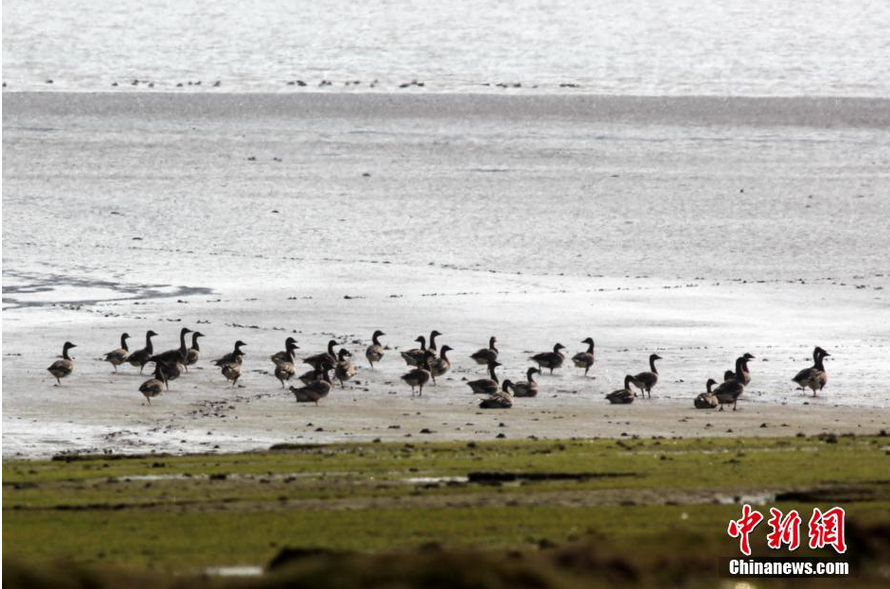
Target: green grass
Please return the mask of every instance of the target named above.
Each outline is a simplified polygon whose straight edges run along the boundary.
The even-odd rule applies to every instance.
[[[5,461],[3,465],[3,559],[31,564],[64,559],[87,564],[107,563],[172,571],[194,571],[210,565],[265,564],[284,546],[356,551],[409,550],[432,542],[451,548],[470,547],[524,549],[542,542],[588,541],[620,552],[674,555],[691,551],[717,556],[738,555],[737,544],[725,534],[726,522],[739,514],[739,506],[713,503],[714,498],[779,491],[820,489],[816,502],[777,503],[783,510],[794,506],[807,515],[814,505],[843,504],[851,521],[890,523],[890,439],[876,437],[840,437],[832,444],[817,438],[552,441],[338,445],[283,451],[226,455],[154,456],[122,459],[103,457],[72,461]],[[460,483],[419,484],[405,481],[417,477],[458,477],[478,472],[590,474],[583,480],[549,480],[492,485]],[[683,537],[683,547],[666,541]],[[142,480],[147,475],[173,478]]]

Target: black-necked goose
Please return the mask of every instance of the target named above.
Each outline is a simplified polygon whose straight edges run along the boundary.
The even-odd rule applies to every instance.
[[[444,344],[439,353],[440,353],[439,357],[431,360],[430,363],[430,368],[433,384],[436,385],[436,376],[441,376],[448,372],[451,366],[451,362],[447,357],[448,352],[452,351],[451,347]]]
[[[713,393],[720,405],[720,411],[723,411],[723,405],[732,404],[734,412],[737,408],[737,402],[739,397],[743,394],[745,386],[743,380],[742,369],[745,361],[743,357],[739,357],[736,361],[736,370],[732,378],[727,379],[716,388]]]
[[[513,383],[509,380],[505,380],[502,385],[502,389],[491,395],[488,399],[484,399],[480,402],[479,407],[481,409],[510,409],[513,405],[513,397],[510,392],[510,388],[513,388]]]
[[[422,390],[424,385],[431,379],[430,362],[434,357],[433,353],[427,350],[424,354],[424,356],[420,361],[418,367],[409,371],[401,376],[402,380],[411,387],[412,395],[414,397],[415,388],[419,387],[419,395],[422,396]]]
[[[285,382],[289,380],[296,374],[295,357],[295,351],[297,347],[293,342],[286,342],[286,347],[287,359],[282,361],[275,361],[275,368],[274,373],[276,378],[281,382],[282,388],[285,388]],[[276,358],[273,355],[273,360]]]
[[[632,384],[641,391],[641,396],[644,396],[644,393],[648,393],[648,398],[651,398],[651,389],[658,383],[658,373],[654,362],[663,358],[656,354],[651,354],[649,358],[650,371],[639,373],[633,376]]]
[[[831,355],[820,347],[816,346],[813,353],[814,363],[812,367],[802,370],[792,379],[802,390],[808,388],[812,389],[814,398],[819,390],[820,392],[828,382],[828,377],[824,367],[824,358]]]
[[[120,340],[120,347],[106,354],[104,360],[112,364],[115,373],[117,371],[117,367],[125,362],[129,355],[129,350],[126,341],[130,336],[126,333],[122,333]]]
[[[332,383],[327,369],[320,370],[320,378],[302,387],[298,388],[292,386],[290,389],[298,403],[309,402],[314,402],[317,406],[319,400],[327,396],[330,392],[332,388]]]
[[[626,375],[624,381],[624,388],[616,390],[606,395],[605,398],[612,404],[628,404],[633,403],[636,395],[631,388],[634,379],[634,375]]]
[[[184,365],[186,364],[188,356],[188,347],[186,343],[186,334],[193,332],[190,329],[183,327],[180,332],[180,347],[175,349],[168,350],[159,354],[152,356],[150,361],[161,362],[169,365],[175,362],[178,362]]]
[[[588,348],[585,352],[581,352],[573,356],[572,360],[575,366],[581,368],[585,369],[584,375],[587,376],[589,370],[593,365],[595,361],[594,348],[595,344],[592,338],[588,337],[580,343],[588,344]]]
[[[466,383],[472,390],[473,394],[486,394],[491,395],[496,393],[499,389],[499,380],[495,371],[496,367],[501,366],[501,363],[495,361],[488,364],[489,378],[470,381]]]
[[[436,342],[436,337],[443,335],[443,334],[433,329],[430,334],[429,345],[427,349],[435,354],[438,350]]]
[[[76,347],[76,345],[70,342],[66,341],[63,346],[62,359],[54,361],[47,369],[48,372],[57,379],[57,386],[61,386],[61,378],[64,378],[70,375],[74,369],[74,364],[73,359],[69,356],[68,351],[72,348]]]
[[[218,367],[222,367],[227,364],[234,362],[240,364],[243,362],[243,358],[246,354],[240,349],[248,344],[240,340],[236,340],[233,351],[224,355],[218,359],[214,360],[213,364]]]
[[[742,365],[742,376],[741,381],[746,387],[751,381],[751,376],[750,371],[748,367],[748,361],[756,358],[749,353],[745,353],[744,355],[739,358],[743,360]],[[731,371],[727,371],[727,373],[733,373],[735,378],[735,374]]]
[[[155,369],[154,377],[142,383],[139,390],[145,397],[149,405],[151,405],[151,398],[162,394],[166,386],[166,375],[162,364],[158,363]]]
[[[524,381],[518,381],[512,384],[512,389],[514,397],[535,397],[538,392],[538,384],[534,379],[534,374],[540,374],[540,370],[534,367],[530,367],[527,371],[527,379]]]
[[[538,364],[539,369],[542,368],[548,368],[551,375],[555,368],[561,367],[564,361],[565,357],[561,350],[566,348],[561,343],[557,343],[554,347],[552,352],[546,352],[537,354],[531,357],[530,359]]]
[[[307,364],[318,370],[333,370],[338,362],[337,354],[334,348],[340,344],[335,340],[331,339],[328,343],[326,352],[314,355],[304,359],[303,363]]]
[[[377,329],[372,336],[372,344],[366,350],[366,356],[373,370],[374,362],[379,362],[384,355],[384,348],[379,341],[379,337],[387,334]]]
[[[142,374],[144,367],[150,360],[153,354],[153,346],[151,338],[158,335],[153,330],[149,330],[146,332],[145,347],[129,354],[127,362],[133,366],[138,366],[140,369],[140,374]]]
[[[422,335],[413,340],[420,343],[420,349],[416,348],[400,352],[401,357],[405,360],[406,364],[410,366],[419,366],[420,362],[425,358],[428,351],[426,344],[426,338]]]
[[[496,361],[498,357],[499,351],[495,345],[497,340],[495,336],[491,336],[490,339],[488,348],[482,348],[471,354],[470,358],[474,360],[477,364],[484,365],[488,365],[489,362]]]
[[[196,331],[192,333],[192,344],[188,351],[185,366],[187,372],[188,367],[197,363],[200,357],[200,349],[198,341],[198,338],[205,336],[200,332]]]
[[[343,383],[353,378],[357,372],[357,368],[351,361],[352,354],[348,350],[341,348],[338,354],[338,360],[335,366],[334,374],[340,383],[341,387],[345,384]]]
[[[270,357],[273,363],[284,362],[290,361],[290,350],[295,350],[300,348],[296,344],[296,340],[292,337],[287,337],[285,341],[285,350],[276,353]]]
[[[694,407],[697,409],[711,409],[716,408],[719,402],[717,397],[712,391],[712,387],[718,383],[713,379],[708,379],[706,383],[706,392],[698,395],[694,400]]]

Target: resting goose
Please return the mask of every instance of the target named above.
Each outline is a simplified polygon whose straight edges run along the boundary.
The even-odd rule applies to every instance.
[[[70,375],[74,369],[74,364],[73,360],[68,353],[69,349],[76,347],[76,345],[70,342],[66,341],[63,346],[62,359],[54,361],[47,369],[48,372],[57,379],[57,386],[61,386],[61,378],[64,378]]]
[[[328,343],[326,352],[314,355],[304,359],[303,363],[313,366],[316,370],[320,369],[325,370],[333,370],[338,362],[338,358],[334,348],[339,344],[336,340],[331,339]]]
[[[218,367],[222,367],[227,364],[234,362],[240,364],[242,363],[245,354],[241,349],[241,347],[248,345],[240,340],[236,340],[233,351],[215,360],[213,364]]]
[[[150,338],[159,335],[150,329],[146,333],[145,344],[144,348],[131,353],[127,358],[127,362],[133,366],[138,366],[140,369],[140,374],[142,374],[144,367],[150,360],[153,354],[153,346]]]
[[[188,350],[185,364],[186,372],[189,366],[196,364],[200,356],[200,347],[197,339],[205,335],[197,331],[192,333],[192,345]]]
[[[177,362],[184,364],[187,362],[188,354],[188,347],[186,343],[186,334],[191,333],[190,329],[183,327],[180,332],[180,347],[176,349],[172,349],[153,356],[150,359],[151,361],[160,362],[167,364],[171,364]]]
[[[644,393],[648,393],[648,398],[651,398],[651,389],[658,383],[658,373],[654,361],[662,359],[661,357],[656,354],[651,354],[649,358],[650,370],[651,371],[639,373],[633,376],[632,384],[641,391],[641,396],[644,396]]]
[[[510,409],[513,405],[513,397],[511,394],[509,389],[514,385],[510,380],[505,380],[502,386],[502,390],[496,392],[487,399],[483,399],[479,405],[479,409]]]
[[[467,382],[467,384],[472,390],[473,394],[485,394],[492,395],[498,392],[499,386],[499,380],[495,372],[496,367],[501,366],[501,363],[495,361],[488,364],[489,374],[490,378],[471,381]]]
[[[697,409],[711,409],[716,408],[719,402],[717,397],[712,391],[712,386],[718,383],[713,379],[708,379],[706,386],[707,392],[699,394],[694,401],[694,407]]]
[[[587,376],[589,370],[593,365],[595,361],[594,350],[594,340],[589,337],[581,342],[582,343],[588,344],[588,348],[585,352],[581,352],[575,355],[572,359],[574,366],[585,369],[584,376]]]
[[[350,352],[345,349],[340,349],[338,356],[338,361],[335,367],[335,375],[342,387],[345,381],[349,380],[357,373],[357,369],[350,359],[352,355]]]
[[[274,362],[272,363],[285,362],[290,361],[290,356],[289,351],[299,349],[299,346],[296,345],[296,340],[292,337],[287,337],[285,341],[285,350],[276,353],[269,358]]]
[[[430,364],[430,360],[435,357],[432,352],[426,350],[424,357],[420,362],[420,366],[402,375],[401,379],[411,387],[412,395],[414,397],[415,388],[419,387],[420,391],[418,395],[422,396],[422,392],[423,386],[431,379]]]
[[[129,350],[126,341],[130,336],[126,333],[122,333],[120,340],[120,347],[106,354],[104,360],[112,364],[115,373],[117,371],[117,367],[125,362],[129,355]]]
[[[405,361],[407,365],[414,366],[418,366],[425,356],[428,351],[425,337],[422,335],[413,340],[420,343],[420,349],[416,348],[401,352],[399,353]]]
[[[527,377],[526,381],[519,381],[512,384],[512,390],[514,397],[535,397],[538,392],[538,385],[536,381],[534,381],[534,374],[536,373],[540,374],[540,370],[534,367],[530,367],[527,371]]]
[[[372,368],[374,367],[374,362],[379,362],[384,355],[384,348],[380,343],[378,338],[387,334],[377,329],[372,336],[372,345],[367,348],[366,352],[366,356]]]
[[[151,405],[151,398],[160,395],[165,390],[166,384],[166,376],[162,364],[157,364],[155,370],[154,377],[142,383],[139,390],[145,397],[149,405]]]
[[[320,372],[320,378],[311,383],[299,388],[291,386],[289,390],[294,394],[296,402],[300,403],[305,402],[314,402],[317,406],[319,400],[327,396],[332,389],[332,385],[328,369],[322,369]]]
[[[634,377],[631,375],[626,375],[624,381],[624,388],[609,393],[604,397],[612,404],[632,404],[636,395],[631,389],[631,385],[633,382]]]
[[[430,362],[430,368],[433,384],[436,385],[436,377],[444,375],[451,368],[451,363],[446,354],[453,349],[449,346],[444,344],[440,351],[439,358],[431,359]]]
[[[819,390],[820,392],[828,382],[828,377],[824,367],[823,361],[825,357],[829,357],[831,355],[820,347],[816,346],[813,353],[814,363],[812,367],[802,370],[792,379],[802,390],[808,388],[812,389],[814,398]]]
[[[531,357],[530,359],[538,364],[539,369],[542,368],[548,368],[551,375],[555,368],[561,367],[564,361],[565,357],[560,351],[566,347],[559,343],[557,343],[554,347],[552,352],[539,353]]]
[[[491,336],[490,339],[488,348],[482,348],[471,354],[470,358],[474,360],[477,364],[486,365],[492,361],[496,361],[498,357],[499,351],[495,345],[497,340],[495,336]]]

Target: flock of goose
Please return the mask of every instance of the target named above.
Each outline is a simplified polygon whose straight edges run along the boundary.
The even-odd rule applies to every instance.
[[[298,402],[317,402],[329,394],[334,385],[330,372],[341,386],[358,372],[351,355],[344,347],[337,351],[338,342],[330,339],[326,351],[302,359],[311,369],[297,376],[296,340],[289,336],[285,341],[285,349],[270,356],[276,377],[284,389],[295,376],[304,386],[289,388]],[[151,339],[159,334],[151,330],[146,331],[144,348],[130,352],[127,343],[128,333],[121,334],[120,347],[104,355],[117,373],[117,367],[126,364],[139,368],[141,374],[147,364],[154,363],[153,377],[140,385],[139,390],[148,401],[169,389],[170,381],[176,380],[200,359],[199,339],[202,333],[182,327],[179,347],[155,355]],[[534,377],[545,369],[551,374],[564,365],[566,347],[558,343],[549,351],[533,355],[529,358],[537,367],[528,367],[525,381],[499,380],[495,370],[500,366],[496,337],[491,336],[488,347],[478,350],[469,356],[476,364],[487,367],[488,377],[466,382],[474,394],[486,395],[479,406],[484,409],[507,409],[512,407],[514,398],[535,397],[539,386]],[[399,352],[402,358],[411,369],[400,377],[411,389],[412,396],[422,394],[425,385],[448,372],[452,365],[447,353],[454,350],[448,345],[438,346],[436,338],[444,335],[435,330],[430,333],[429,344],[423,335],[415,338],[420,347]],[[755,357],[746,352],[736,360],[735,369],[726,371],[722,383],[709,379],[706,384],[706,391],[695,398],[694,406],[702,410],[732,405],[734,411],[738,400],[751,380],[748,362]],[[638,396],[649,398],[660,377],[655,362],[663,358],[652,353],[649,357],[649,370],[625,376],[624,387],[605,395],[611,404],[630,404]],[[829,354],[819,346],[813,352],[814,365],[802,370],[792,379],[801,390],[811,389],[814,396],[826,386],[828,380],[823,361]],[[245,342],[237,340],[231,352],[212,362],[234,387],[242,373]],[[61,387],[61,380],[74,372],[74,362],[68,352],[75,344],[64,342],[61,359],[56,361],[47,369]],[[589,337],[581,342],[588,348],[570,358],[575,366],[584,369],[585,377],[595,362],[594,340]],[[378,339],[386,334],[377,329],[372,336],[372,343],[364,353],[372,369],[384,358],[387,350]],[[191,333],[191,345],[187,345],[187,335]]]

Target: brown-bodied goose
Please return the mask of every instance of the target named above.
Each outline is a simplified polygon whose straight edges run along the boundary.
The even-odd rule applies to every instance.
[[[495,345],[497,340],[495,336],[491,336],[490,339],[488,348],[482,348],[471,354],[470,358],[474,360],[478,364],[483,365],[487,365],[489,362],[496,361],[498,357],[499,351]]]
[[[422,335],[413,340],[420,343],[420,349],[416,348],[400,352],[401,357],[405,360],[406,364],[410,366],[419,366],[419,364],[425,357],[428,350],[426,344],[426,338]]]
[[[605,398],[612,404],[628,404],[633,403],[636,395],[631,388],[634,379],[634,375],[626,375],[624,381],[624,388],[616,390],[606,395]]]
[[[184,365],[186,364],[188,356],[188,347],[186,343],[186,334],[193,332],[190,329],[183,327],[180,332],[180,347],[176,349],[171,349],[151,357],[150,361],[161,362],[169,365],[175,362],[178,362]]]
[[[335,367],[334,373],[342,388],[344,382],[353,378],[357,372],[357,368],[351,361],[352,354],[345,349],[341,349],[338,354],[338,361]]]
[[[825,357],[829,357],[831,355],[820,347],[816,346],[813,353],[814,362],[813,366],[800,371],[792,380],[803,390],[809,387],[813,392],[815,398],[817,391],[821,391],[828,382],[828,376],[823,363]]]
[[[639,373],[633,376],[632,384],[641,391],[641,397],[644,397],[644,393],[648,393],[648,398],[651,398],[651,389],[658,383],[658,373],[654,361],[662,359],[658,354],[651,354],[649,358],[650,371]]]
[[[411,387],[412,395],[414,397],[415,388],[419,387],[419,395],[422,396],[422,390],[424,385],[431,379],[430,362],[434,357],[433,353],[427,350],[420,362],[418,367],[409,371],[401,376],[402,380]]]
[[[564,361],[565,357],[560,350],[565,349],[565,346],[558,342],[554,347],[552,352],[546,352],[537,354],[531,357],[530,359],[538,364],[539,369],[542,368],[548,368],[551,375],[555,368],[561,367]]]
[[[514,397],[522,398],[535,397],[538,392],[538,385],[534,378],[534,374],[540,374],[540,370],[534,367],[530,367],[527,371],[527,379],[524,381],[518,381],[512,384],[512,389]]]
[[[177,360],[173,360],[169,362],[157,362],[156,367],[162,367],[165,373],[165,385],[169,391],[169,382],[177,379],[182,375],[185,370],[185,367],[183,363]]]
[[[276,353],[270,357],[273,363],[276,363],[284,361],[285,362],[289,361],[289,355],[290,350],[295,350],[300,348],[296,344],[296,340],[292,337],[287,337],[285,341],[285,350]]]
[[[748,361],[756,358],[749,353],[745,353],[744,355],[740,357],[743,361],[742,366],[742,377],[741,382],[746,386],[750,383],[751,379],[751,375],[748,366]],[[733,371],[727,371],[728,373]]]
[[[222,375],[235,387],[238,380],[242,373],[242,366],[241,362],[236,360],[222,365],[221,370]]]
[[[214,360],[213,364],[218,367],[222,367],[227,364],[234,362],[240,364],[242,363],[245,353],[240,349],[248,344],[240,340],[236,340],[233,351],[224,355],[218,359]]]
[[[144,367],[150,360],[153,354],[153,346],[150,338],[159,335],[151,330],[146,331],[145,347],[129,354],[127,362],[133,366],[138,366],[140,369],[140,374],[142,374]]]
[[[501,366],[501,363],[496,361],[488,363],[489,378],[470,381],[466,383],[472,390],[473,394],[483,394],[494,395],[499,389],[499,380],[495,372],[496,367]]]
[[[104,360],[112,364],[115,373],[117,371],[117,367],[125,362],[129,355],[129,350],[126,341],[130,336],[126,333],[122,333],[120,340],[120,347],[106,354]]]
[[[724,374],[724,381],[728,380],[732,380],[735,379],[735,372],[731,370],[727,370]]]
[[[451,366],[451,362],[447,357],[448,352],[452,351],[451,347],[444,344],[439,353],[439,357],[431,360],[430,363],[430,368],[433,384],[436,385],[436,376],[441,376],[448,372]]]
[[[572,360],[575,366],[581,368],[585,369],[584,375],[587,376],[589,370],[593,365],[595,361],[594,348],[595,344],[592,338],[588,337],[580,343],[588,344],[588,348],[585,352],[581,352],[573,356]]]
[[[372,345],[369,346],[366,351],[366,356],[373,370],[374,362],[379,362],[384,355],[384,348],[379,341],[379,337],[387,334],[377,329],[372,336]]]
[[[185,366],[187,372],[188,367],[197,363],[200,357],[200,349],[198,341],[198,338],[205,336],[200,332],[196,331],[192,333],[192,344],[188,351]]]
[[[57,386],[61,386],[61,378],[64,378],[70,375],[74,369],[74,364],[73,359],[69,356],[68,351],[72,348],[77,347],[76,345],[70,342],[66,341],[63,346],[62,355],[62,359],[54,361],[47,369],[48,372],[57,379]]]
[[[320,372],[320,379],[314,381],[302,387],[298,388],[291,386],[290,389],[298,403],[307,402],[314,402],[317,406],[319,400],[327,396],[332,389],[332,385],[328,369],[322,369]]]
[[[479,405],[479,409],[510,409],[513,405],[513,397],[510,392],[510,389],[514,384],[508,379],[503,382],[502,390],[496,392],[487,399],[483,399]]]
[[[719,402],[717,397],[712,391],[712,387],[718,383],[713,379],[709,379],[706,383],[706,392],[698,395],[694,400],[694,407],[697,409],[711,409],[716,408]]]
[[[163,366],[162,364],[158,363],[155,369],[154,377],[142,383],[139,390],[145,397],[149,405],[151,405],[151,398],[162,394],[166,386],[166,377]]]
[[[282,388],[285,388],[285,383],[293,377],[296,373],[295,358],[295,351],[298,347],[293,342],[286,342],[286,346],[287,360],[275,361],[275,368],[274,373],[276,378],[281,382]],[[271,358],[274,360],[277,354]]]
[[[338,362],[337,354],[334,348],[340,344],[335,340],[331,339],[328,343],[326,352],[318,354],[308,357],[303,360],[303,363],[307,364],[318,370],[333,370]]]
[[[736,361],[736,370],[733,378],[727,379],[716,388],[713,393],[720,405],[720,411],[723,411],[725,405],[732,404],[734,412],[737,408],[737,401],[744,391],[744,387],[742,369],[745,361],[743,357],[739,357]]]

